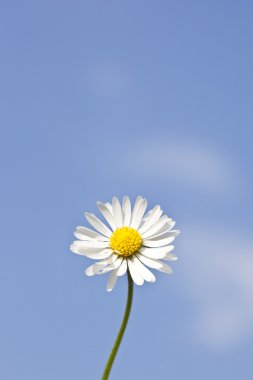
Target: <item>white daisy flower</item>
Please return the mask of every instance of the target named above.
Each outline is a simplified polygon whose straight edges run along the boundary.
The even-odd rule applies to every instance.
[[[147,206],[147,200],[140,196],[138,196],[132,209],[129,197],[125,196],[121,205],[117,197],[113,197],[112,203],[105,203],[97,202],[98,208],[107,222],[108,226],[101,221],[93,214],[89,213],[85,213],[85,217],[89,223],[96,231],[90,229],[82,226],[78,226],[74,234],[78,240],[74,241],[70,248],[72,252],[79,254],[98,261],[86,269],[85,273],[89,276],[111,272],[107,284],[107,291],[111,291],[115,286],[118,276],[123,276],[128,269],[135,284],[142,285],[144,281],[155,282],[155,276],[147,267],[169,274],[173,273],[171,267],[160,259],[171,261],[177,260],[177,258],[172,252],[174,246],[171,244],[180,231],[172,229],[176,223],[166,215],[162,215],[163,212],[159,205],[156,206],[145,214]]]

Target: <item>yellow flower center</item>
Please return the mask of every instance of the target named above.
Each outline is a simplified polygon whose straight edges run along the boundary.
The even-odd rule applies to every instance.
[[[123,227],[121,228],[117,228],[113,233],[111,236],[110,241],[110,248],[115,251],[115,253],[119,255],[120,256],[127,257],[132,255],[137,252],[140,248],[142,244],[142,238],[138,231],[132,228],[128,227]]]

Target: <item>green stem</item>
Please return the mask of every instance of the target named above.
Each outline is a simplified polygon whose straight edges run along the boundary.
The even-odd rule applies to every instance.
[[[128,269],[127,275],[128,273],[128,293],[126,306],[124,316],[117,336],[112,349],[110,355],[106,364],[102,378],[102,380],[107,380],[109,377],[112,366],[123,337],[128,321],[131,309],[133,294],[133,281]]]

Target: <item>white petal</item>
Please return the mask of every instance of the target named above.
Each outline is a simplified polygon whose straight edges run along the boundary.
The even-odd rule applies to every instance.
[[[115,254],[111,254],[111,255],[108,259],[108,265],[114,263],[118,258]]]
[[[112,233],[105,224],[100,221],[96,216],[90,213],[85,213],[85,216],[88,222],[98,231],[104,235],[108,237],[110,237]]]
[[[80,244],[76,244],[75,241],[70,247],[70,248],[72,252],[85,255],[103,251],[105,249],[101,248],[92,247],[86,248],[82,247]]]
[[[106,288],[108,292],[112,291],[116,283],[117,279],[117,273],[118,269],[114,269],[111,273],[107,282],[107,284]]]
[[[120,203],[117,197],[114,197],[112,200],[112,204],[113,216],[116,224],[118,228],[122,227],[122,212]]]
[[[159,230],[158,230],[156,234],[153,235],[159,234],[165,231],[170,231],[174,226],[175,225],[175,221],[174,221],[170,218],[168,218],[168,220],[166,224]]]
[[[96,248],[100,249],[105,248],[109,248],[109,243],[108,241],[104,241],[88,240],[87,241],[81,240],[76,240],[72,243],[85,248]]]
[[[156,269],[160,271],[168,274],[172,274],[173,272],[171,267],[170,267],[166,264],[158,260],[148,258],[140,254],[137,254],[137,256],[143,264],[147,265],[149,267]]]
[[[98,274],[102,269],[108,265],[108,260],[102,260],[92,265],[87,268],[86,267],[85,274],[88,276],[92,276]]]
[[[134,282],[138,285],[143,285],[144,281],[144,280],[141,276],[136,268],[136,267],[132,261],[130,260],[132,259],[128,259],[128,265],[131,276]]]
[[[108,272],[119,267],[120,266],[122,262],[122,258],[118,257],[115,255],[113,255],[117,258],[116,259],[113,263],[109,265],[100,272],[99,274],[103,274]]]
[[[72,245],[71,248],[72,252],[82,255],[87,256],[92,256],[98,254],[102,254],[102,252],[104,252],[103,255],[105,255],[105,252],[103,251],[108,251],[108,249],[89,248],[84,248],[80,246],[76,245]],[[111,249],[110,252],[112,252]]]
[[[155,234],[153,235],[161,234],[165,232],[165,231],[169,231],[171,229],[171,225],[172,219],[169,219],[168,217],[168,223],[167,223]]]
[[[174,242],[175,237],[172,237],[174,236],[159,240],[152,240],[144,239],[143,242],[143,246],[150,247],[161,247],[170,244],[173,240]]]
[[[151,213],[152,211],[153,213],[153,209],[149,210],[146,214],[145,213],[142,219],[142,221],[146,221],[149,216]]]
[[[111,256],[104,260],[102,260],[94,264],[87,268],[85,272],[87,274],[85,275],[91,276],[95,274],[99,275],[100,274],[104,273],[103,271],[104,269],[109,267],[114,264],[114,263],[117,259],[117,256],[113,254]],[[115,268],[110,269],[111,270]]]
[[[112,250],[108,249],[107,249],[103,250],[104,251],[94,253],[88,254],[86,256],[91,259],[104,259],[110,257],[111,254],[112,256]]]
[[[127,263],[126,259],[124,259],[121,264],[119,268],[118,269],[117,276],[122,276],[126,273],[127,269]]]
[[[117,226],[114,219],[112,214],[108,207],[109,206],[107,206],[101,202],[98,201],[97,204],[97,206],[104,217],[111,227],[113,231],[117,228]]]
[[[123,226],[129,226],[131,221],[131,203],[129,197],[125,196],[123,199],[122,207],[123,219]]]
[[[140,195],[139,197],[137,197],[134,208],[133,207],[132,217],[130,225],[132,228],[137,229],[140,225],[141,221],[146,209],[147,205],[147,200],[142,198]]]
[[[70,246],[70,250],[75,253],[81,255],[85,256],[92,259],[103,259],[109,257],[112,253],[113,252],[109,249],[104,249],[100,250],[98,249],[84,248],[75,244],[73,244]]]
[[[160,259],[166,257],[166,254],[172,251],[174,247],[175,246],[170,245],[168,246],[156,248],[150,248],[142,247],[139,251],[140,253],[149,258]]]
[[[171,253],[167,253],[165,257],[162,259],[170,261],[174,261],[178,260],[177,256],[175,254]]]
[[[157,222],[153,224],[151,228],[150,228],[144,233],[142,235],[143,238],[148,238],[157,233],[157,231],[158,231],[163,228],[165,224],[167,224],[168,219],[170,219],[165,215],[163,215]]]
[[[145,214],[144,215],[142,219],[144,221],[148,220],[147,219],[150,215],[155,209],[157,206],[156,206],[152,209],[151,209]],[[160,209],[160,215],[159,218],[162,214],[163,212],[164,211]]]
[[[149,237],[150,240],[156,240],[163,239],[169,237],[177,237],[180,233],[180,231],[178,230],[170,230],[170,228],[168,229],[162,229],[162,233],[161,231],[158,233]]]
[[[155,282],[156,279],[152,272],[143,265],[137,257],[133,257],[133,263],[135,266],[137,270],[141,276],[145,281],[151,282]]]
[[[161,210],[159,205],[158,205],[154,207],[154,208],[144,223],[138,230],[139,233],[142,234],[146,232],[160,217],[161,213]]]
[[[107,202],[105,204],[109,211],[112,213],[112,207],[111,203]]]
[[[75,230],[74,234],[78,239],[83,240],[92,240],[94,239],[102,241],[108,241],[108,238],[88,228],[82,226],[78,226],[77,228],[76,226],[76,232]]]
[[[139,204],[140,204],[143,198],[141,197],[143,196],[138,196],[136,199],[134,206],[132,210],[132,213],[130,226],[132,226],[132,223],[136,213],[137,209],[138,207],[139,209]]]

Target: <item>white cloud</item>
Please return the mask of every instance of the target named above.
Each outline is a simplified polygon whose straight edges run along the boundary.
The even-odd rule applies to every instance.
[[[184,255],[178,263],[183,268],[185,288],[184,293],[188,295],[194,310],[193,319],[189,318],[189,332],[193,334],[192,339],[202,345],[215,350],[228,350],[253,337],[253,240],[238,231],[237,226],[238,222],[235,217],[233,221],[228,220],[226,227],[208,226],[203,219],[200,225],[187,227],[181,225],[180,250]],[[135,163],[133,169],[139,177],[157,179],[172,183],[186,192],[192,189],[203,192],[212,203],[212,194],[220,197],[229,196],[236,201],[246,193],[243,175],[235,163],[234,158],[220,151],[214,146],[200,140],[180,140],[172,138],[160,140],[148,141],[137,149],[133,156]]]
[[[158,140],[151,142],[147,141],[134,152],[133,156],[135,163],[135,170],[143,176],[148,175],[154,178],[161,177],[178,184],[182,186],[188,186],[219,194],[234,194],[240,187],[241,180],[239,172],[231,158],[223,154],[214,147],[201,141],[189,140],[190,141],[174,139],[171,135],[170,139]]]
[[[187,290],[195,309],[193,326],[190,326],[194,337],[201,343],[212,349],[230,349],[243,342],[253,335],[253,241],[248,239],[237,233],[225,232],[221,230],[216,230],[212,228],[204,230],[202,226],[194,229],[184,230],[183,248],[184,256],[180,262],[184,270],[187,286]]]

